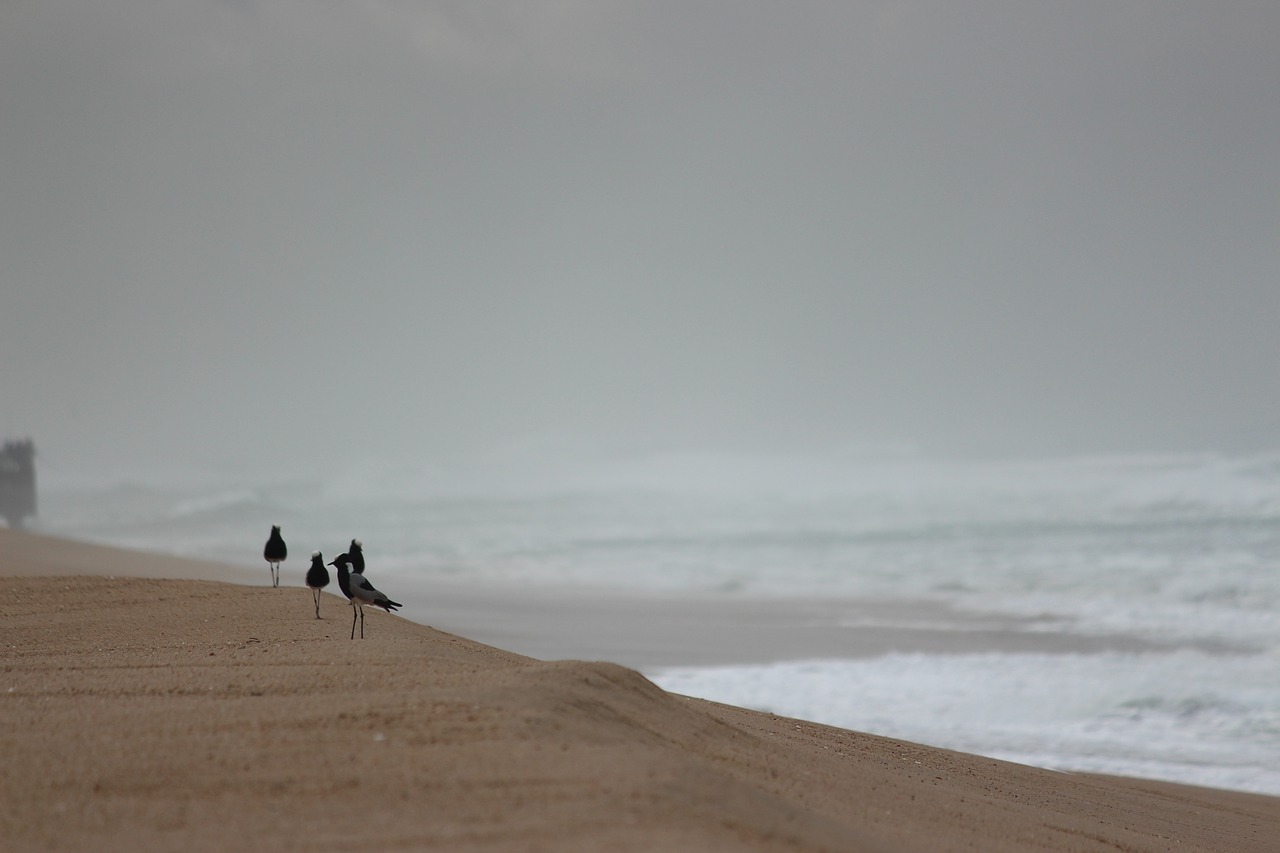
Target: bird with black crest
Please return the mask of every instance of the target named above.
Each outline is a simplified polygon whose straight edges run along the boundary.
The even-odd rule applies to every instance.
[[[273,525],[268,539],[265,545],[263,554],[265,559],[269,564],[274,588],[279,586],[279,564],[287,558],[287,547],[281,535],[281,529],[279,525]]]
[[[352,573],[365,575],[365,561],[363,553],[362,543],[360,539],[352,539],[347,554],[349,558]]]
[[[321,552],[317,550],[311,554],[311,564],[307,572],[305,580],[307,586],[312,590],[315,607],[315,615],[317,619],[321,618],[319,612],[319,603],[321,590],[330,583],[330,576],[325,566]]]
[[[364,637],[364,606],[369,605],[379,607],[390,613],[403,605],[389,599],[386,595],[376,589],[360,574],[350,572],[350,558],[348,554],[342,554],[328,564],[336,568],[339,587],[343,593],[349,600],[353,608],[353,619],[351,639],[355,637],[355,624],[358,610],[362,640]]]

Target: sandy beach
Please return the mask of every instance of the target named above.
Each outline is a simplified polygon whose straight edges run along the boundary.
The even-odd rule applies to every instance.
[[[332,585],[315,620],[309,592],[290,574],[278,590],[263,585],[267,573],[0,530],[0,639],[4,670],[0,699],[4,763],[0,832],[6,850],[444,850],[483,851],[718,850],[953,851],[1272,851],[1280,849],[1280,799],[1131,779],[1057,773],[667,694],[628,667],[628,643],[597,649],[603,661],[541,660],[461,636],[455,626],[552,602],[504,597],[502,591],[453,589],[433,604],[432,626],[369,611],[365,640],[349,640],[350,610]],[[675,615],[681,629],[651,655],[673,663],[698,661],[697,634]],[[519,624],[490,624],[470,633],[489,642],[521,638]],[[607,599],[571,602],[610,619]],[[554,643],[526,653],[553,656]]]

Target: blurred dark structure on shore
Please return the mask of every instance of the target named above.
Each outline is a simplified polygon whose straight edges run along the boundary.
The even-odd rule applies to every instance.
[[[36,489],[34,460],[35,450],[33,440],[5,441],[0,448],[0,516],[4,516],[9,528],[21,529],[25,518],[36,516]]]

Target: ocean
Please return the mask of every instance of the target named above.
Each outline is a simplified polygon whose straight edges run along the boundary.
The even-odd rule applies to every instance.
[[[850,620],[862,626],[934,631],[947,638],[998,623],[1000,630],[1127,639],[1074,651],[949,649],[717,666],[652,668],[644,673],[665,689],[823,723],[1065,771],[1105,772],[1280,795],[1280,454],[1102,457],[1000,461],[938,461],[902,455],[870,459],[855,453],[816,459],[673,454],[565,474],[562,470],[481,476],[386,465],[344,470],[325,482],[229,483],[213,476],[184,483],[51,484],[42,490],[38,531],[263,569],[261,548],[270,523],[283,525],[297,573],[315,547],[331,556],[357,536],[377,559],[377,583],[401,599],[437,583],[584,585],[614,591],[722,596],[727,599],[848,601]]]

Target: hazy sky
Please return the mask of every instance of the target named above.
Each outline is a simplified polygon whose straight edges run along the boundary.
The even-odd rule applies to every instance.
[[[270,479],[362,458],[452,460],[528,446],[770,450],[891,443],[930,453],[1072,453],[1249,449],[1280,445],[1280,11],[1276,2],[757,2],[294,0],[3,0],[0,12],[0,435],[32,435],[53,471],[212,468]]]

